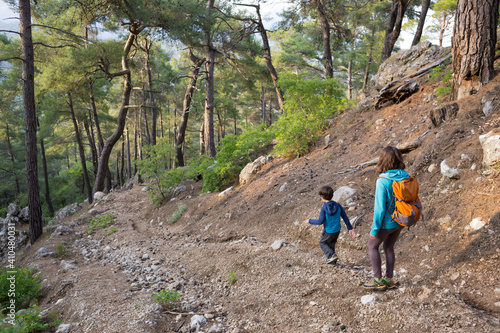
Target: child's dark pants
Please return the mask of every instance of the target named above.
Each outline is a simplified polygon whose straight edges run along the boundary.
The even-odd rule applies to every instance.
[[[323,232],[319,242],[321,250],[325,253],[326,257],[329,258],[335,253],[335,245],[337,241],[340,232],[332,233],[327,233],[327,232],[323,230]]]

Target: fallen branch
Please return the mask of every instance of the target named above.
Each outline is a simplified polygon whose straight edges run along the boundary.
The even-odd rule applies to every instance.
[[[366,162],[364,162],[359,164],[346,169],[333,174],[338,175],[348,173],[353,173],[370,166],[376,165],[378,162],[379,158],[378,157],[374,159]]]
[[[415,140],[411,142],[403,143],[397,145],[396,148],[398,148],[401,152],[402,153],[406,153],[416,149],[417,148],[422,144],[422,140],[426,135],[430,133],[430,130],[428,130],[421,135]]]

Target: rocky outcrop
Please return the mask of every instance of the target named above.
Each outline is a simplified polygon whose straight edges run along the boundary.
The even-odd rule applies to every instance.
[[[432,44],[428,41],[424,41],[408,50],[402,50],[393,55],[380,66],[377,74],[372,77],[371,82],[374,88],[378,91],[385,87],[388,83],[402,78],[419,70],[445,56],[446,49]]]
[[[271,158],[270,156],[266,157],[262,156],[252,162],[247,164],[240,173],[239,177],[239,181],[240,185],[244,185],[244,184],[248,183],[252,176],[262,169],[262,168]]]

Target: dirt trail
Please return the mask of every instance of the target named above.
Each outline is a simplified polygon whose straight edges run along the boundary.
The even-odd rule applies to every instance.
[[[401,285],[400,289],[377,293],[367,292],[359,286],[372,276],[366,245],[371,224],[376,174],[373,166],[351,173],[335,174],[352,166],[375,158],[385,145],[412,141],[429,129],[429,111],[436,106],[422,101],[437,86],[424,86],[423,90],[401,104],[375,111],[356,113],[349,111],[339,116],[328,132],[335,143],[324,149],[320,141],[317,148],[304,157],[288,160],[274,159],[248,183],[221,197],[216,193],[200,194],[201,182],[185,182],[186,190],[157,209],[150,203],[142,186],[116,191],[94,207],[98,214],[112,213],[116,216],[115,233],[109,227],[88,235],[86,230],[91,212],[86,208],[61,223],[73,229],[61,235],[53,233],[22,253],[20,264],[37,266],[46,279],[40,307],[59,313],[65,323],[73,324],[73,332],[189,332],[194,314],[204,315],[206,322],[200,322],[199,330],[205,332],[500,332],[500,251],[498,247],[500,236],[500,171],[485,172],[481,168],[482,152],[477,136],[499,126],[500,115],[497,111],[487,118],[477,110],[482,94],[461,100],[457,118],[433,129],[424,139],[421,147],[405,155],[408,171],[419,180],[426,221],[403,233],[397,245],[396,273]],[[338,245],[339,266],[327,266],[318,245],[321,227],[305,226],[298,222],[306,218],[317,218],[321,204],[316,191],[324,183],[336,188],[348,185],[356,190],[349,204],[341,200],[351,220],[357,217],[356,230],[360,237],[350,239],[344,226]],[[176,289],[183,294],[180,306],[174,311],[166,312],[154,302],[153,295],[160,289]],[[62,241],[66,242],[69,253],[65,258],[33,258],[42,245],[51,251]],[[460,171],[460,180],[443,179],[438,164],[444,159]],[[180,203],[188,207],[182,217],[173,224],[167,222]],[[488,224],[477,232],[466,228],[473,218],[480,218]],[[60,260],[75,261],[76,269],[62,270]],[[286,240],[282,248],[274,252],[270,245],[277,240]],[[498,78],[483,89],[491,89],[500,83]],[[429,172],[429,165],[438,165],[437,170]]]

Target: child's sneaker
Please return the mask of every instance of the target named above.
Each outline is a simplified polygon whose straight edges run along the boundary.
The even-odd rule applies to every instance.
[[[386,285],[383,279],[377,280],[379,279],[373,278],[368,282],[363,284],[363,288],[368,289],[375,290],[379,290],[381,291],[386,290]]]
[[[397,287],[399,283],[395,283],[392,278],[389,278],[385,277],[382,279],[387,289],[393,289]]]
[[[336,264],[337,260],[338,260],[338,256],[334,253],[327,261],[327,264],[331,264],[332,265]]]

